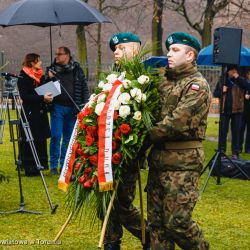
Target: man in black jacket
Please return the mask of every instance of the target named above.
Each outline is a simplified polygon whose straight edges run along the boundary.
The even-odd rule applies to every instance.
[[[220,83],[218,83],[214,92],[214,97],[220,98],[222,92],[223,97],[222,101],[221,127],[222,125],[221,131],[221,135],[219,139],[220,141],[221,149],[224,153],[226,151],[227,133],[228,135],[229,123],[231,119],[231,126],[232,142],[231,146],[232,154],[232,158],[237,159],[240,151],[239,144],[239,137],[241,121],[244,105],[244,90],[248,90],[250,86],[244,78],[240,77],[238,71],[237,67],[232,65],[233,66],[228,66],[226,80],[223,86],[221,91]]]
[[[53,101],[53,106],[51,114],[51,130],[50,153],[50,168],[52,174],[57,174],[58,160],[60,157],[60,169],[62,169],[67,148],[70,138],[76,119],[76,113],[80,110],[80,106],[85,104],[88,100],[89,94],[88,88],[84,73],[79,64],[72,59],[70,51],[67,47],[59,47],[56,52],[54,62],[46,71],[46,76],[48,80],[60,80],[61,88],[61,94],[55,97]]]

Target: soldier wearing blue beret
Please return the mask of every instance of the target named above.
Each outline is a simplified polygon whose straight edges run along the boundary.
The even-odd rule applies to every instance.
[[[121,175],[122,180],[120,182],[117,191],[117,196],[114,202],[113,208],[109,217],[109,221],[105,235],[104,246],[104,250],[120,250],[120,245],[124,227],[136,237],[142,241],[141,216],[139,211],[133,204],[135,196],[136,186],[136,181],[138,177],[138,168],[136,165],[130,166],[123,166],[123,171]],[[122,32],[113,35],[110,40],[110,48],[114,54],[115,62],[119,70],[119,63],[122,59],[125,60],[131,60],[134,56],[138,54],[140,47],[141,42],[138,36],[130,32]],[[143,250],[150,250],[150,237],[149,232],[146,226],[146,241],[143,246]],[[132,245],[130,249],[133,249]]]
[[[199,197],[198,188],[198,183],[203,166],[204,158],[204,153],[202,143],[205,137],[205,133],[207,125],[207,117],[211,99],[211,95],[209,85],[202,75],[198,72],[195,61],[201,48],[200,44],[196,38],[184,32],[175,32],[168,36],[165,43],[168,53],[167,52],[168,63],[165,74],[166,78],[159,89],[161,95],[162,105],[161,119],[149,132],[150,137],[149,139],[153,145],[148,161],[149,165],[149,170],[147,190],[148,200],[148,220],[151,237],[151,245],[152,249],[163,250],[174,250],[176,243],[181,249],[204,250],[209,249],[209,245],[205,239],[201,230],[192,218],[192,212]]]

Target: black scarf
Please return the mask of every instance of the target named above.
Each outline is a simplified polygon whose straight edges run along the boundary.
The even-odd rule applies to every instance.
[[[76,66],[76,62],[71,58],[68,64],[58,64],[55,62],[53,63],[51,68],[57,73],[61,74],[68,73],[72,72]]]

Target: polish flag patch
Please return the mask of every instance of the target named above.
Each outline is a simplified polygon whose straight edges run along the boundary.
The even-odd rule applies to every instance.
[[[199,90],[200,86],[196,84],[192,84],[191,89],[197,91]]]

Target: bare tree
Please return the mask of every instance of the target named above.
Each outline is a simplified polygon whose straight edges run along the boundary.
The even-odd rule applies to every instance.
[[[153,10],[152,25],[152,55],[156,55],[159,56],[163,54],[162,47],[162,31],[163,33],[162,24],[162,17],[164,2],[164,0],[154,0]]]
[[[121,29],[118,16],[120,14],[128,11],[133,9],[133,10],[140,5],[142,5],[140,0],[124,0],[116,1],[114,4],[114,1],[104,0],[96,0],[95,2],[95,6],[98,6],[97,9],[106,16],[108,16],[112,22],[113,26],[114,24],[118,33]],[[92,42],[96,43],[97,51],[96,72],[97,77],[100,73],[102,69],[101,70],[102,60],[102,26],[103,25],[99,24],[97,26],[97,30],[90,29],[88,28],[84,30],[88,33],[88,34]],[[140,15],[141,17],[140,12],[136,12],[138,13],[137,17],[139,21]]]
[[[235,13],[239,14],[244,2],[244,0],[200,0],[199,2],[195,0],[188,1],[186,0],[165,0],[165,6],[169,9],[175,11],[184,17],[190,27],[197,31],[200,35],[202,39],[202,47],[209,45],[211,42],[212,29],[214,24],[214,19],[224,12],[226,11],[226,16],[234,15],[235,19]],[[234,8],[236,7],[239,9]]]
[[[87,45],[85,33],[85,29],[83,25],[77,25],[76,31],[77,41],[78,48],[79,60],[81,65],[88,65],[88,60]],[[84,67],[84,72],[86,77],[88,78],[88,67]],[[88,3],[88,0],[84,0],[84,2]]]

